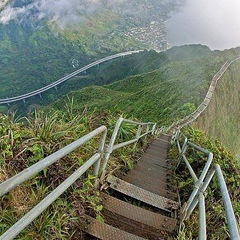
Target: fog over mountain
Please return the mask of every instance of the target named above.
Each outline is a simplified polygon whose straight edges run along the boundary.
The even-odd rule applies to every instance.
[[[9,23],[10,20],[15,20],[22,21],[30,15],[35,17],[35,19],[40,20],[46,17],[48,20],[56,22],[59,26],[64,27],[70,24],[76,24],[82,21],[85,16],[89,15],[94,14],[97,9],[108,7],[114,7],[122,3],[127,0],[108,0],[106,1],[96,0],[38,0],[29,1],[25,0],[20,3],[16,1],[1,1],[0,5],[3,9],[0,15],[0,23],[5,24]]]
[[[168,23],[168,36],[169,40],[172,45],[178,45],[194,43],[198,43],[205,44],[213,49],[222,49],[240,46],[240,13],[240,1],[236,0],[187,0],[185,5],[178,14],[173,15],[172,19]]]

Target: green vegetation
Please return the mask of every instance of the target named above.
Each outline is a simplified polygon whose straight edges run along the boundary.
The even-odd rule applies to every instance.
[[[47,113],[40,111],[36,111],[28,117],[14,120],[14,116],[8,117],[4,115],[0,115],[0,162],[1,166],[0,171],[0,182],[4,181],[22,170],[32,165],[47,156],[100,126],[100,124],[105,124],[109,130],[109,135],[111,135],[117,119],[118,115],[113,116],[106,112],[100,116],[94,112],[90,113],[86,112],[74,115],[72,109],[73,101],[68,101],[65,105],[65,112],[51,110]],[[102,207],[99,191],[94,188],[94,179],[91,168],[87,173],[83,175],[80,179],[46,210],[31,224],[19,235],[18,239],[82,239],[83,237],[80,227],[81,221],[86,213],[102,221],[101,214]],[[72,153],[58,161],[29,180],[25,182],[1,198],[0,235],[4,232],[41,200],[61,183],[86,161],[96,150],[99,139],[95,138]],[[132,145],[115,153],[110,159],[107,171],[123,170],[125,171],[133,166],[133,162],[128,158],[135,155],[132,151]],[[134,129],[127,124],[123,124],[119,133],[119,141],[125,141],[135,136],[137,129]]]
[[[121,60],[120,63],[116,61],[110,65],[116,74],[121,71],[120,76],[123,80],[100,86],[92,86],[76,91],[71,92],[69,96],[74,98],[76,103],[74,109],[80,110],[86,107],[91,110],[96,109],[100,111],[108,108],[112,112],[119,111],[135,117],[151,121],[157,121],[161,124],[168,124],[191,113],[200,103],[203,99],[207,91],[211,79],[225,61],[223,57],[217,52],[212,52],[206,47],[200,46],[191,46],[177,47],[161,53],[157,53],[153,51],[140,53],[127,57],[125,61]],[[106,74],[108,68],[97,69],[96,79],[105,78],[102,74]],[[110,76],[108,82],[115,80],[113,72],[110,69]],[[54,104],[54,107],[61,108],[61,100]],[[124,80],[124,71],[126,77]]]
[[[240,164],[233,156],[230,151],[223,146],[219,140],[210,140],[201,131],[189,127],[184,129],[184,134],[188,137],[190,141],[208,150],[213,153],[213,164],[219,164],[223,172],[224,176],[232,202],[237,219],[239,220],[240,216],[239,190],[240,184]],[[225,214],[221,197],[220,191],[217,185],[217,180],[214,178],[207,190],[206,207],[207,234],[209,239],[228,239],[227,227],[225,221]],[[177,179],[178,177],[180,195],[182,203],[187,201],[193,189],[194,183],[185,164],[182,162],[177,171]],[[196,239],[198,235],[198,210],[196,209],[182,227],[181,236],[180,234],[179,239]],[[193,169],[196,173],[199,176],[206,163],[206,157],[189,148],[187,151],[186,155]],[[177,159],[177,150],[174,146],[170,152],[170,157],[173,159]]]

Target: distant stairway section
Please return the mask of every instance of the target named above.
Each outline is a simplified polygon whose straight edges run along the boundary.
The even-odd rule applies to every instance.
[[[177,121],[172,124],[166,131],[167,132],[175,132],[175,131],[184,127],[196,120],[205,110],[208,106],[211,100],[218,82],[219,80],[230,66],[231,66],[231,64],[240,59],[240,56],[237,56],[230,61],[229,59],[214,76],[211,81],[208,91],[203,101],[195,111],[184,118]]]
[[[167,152],[170,140],[170,136],[166,135],[162,135],[159,139],[154,139],[151,143],[146,151],[132,170],[121,179],[111,175],[107,176],[108,187],[107,192],[102,194],[104,208],[103,212],[105,224],[90,217],[86,216],[86,222],[84,228],[87,233],[99,239],[111,240],[156,239],[173,239],[177,231],[177,212],[179,205],[176,186],[174,185],[171,166],[167,159]]]

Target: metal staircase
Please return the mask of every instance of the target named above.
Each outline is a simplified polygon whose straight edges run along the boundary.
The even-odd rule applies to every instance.
[[[104,208],[103,215],[106,222],[102,223],[87,216],[86,221],[83,229],[89,234],[100,239],[116,239],[120,240],[131,239],[173,239],[177,232],[177,211],[180,205],[178,201],[177,190],[177,186],[171,184],[171,180],[173,179],[171,166],[167,160],[167,151],[169,144],[170,137],[167,135],[163,135],[158,139],[153,140],[134,168],[127,174],[121,178],[116,177],[112,175],[108,175],[106,179],[108,183],[108,189],[107,193],[102,193],[103,203]]]

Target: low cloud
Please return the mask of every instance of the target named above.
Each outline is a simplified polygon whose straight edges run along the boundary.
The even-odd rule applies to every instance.
[[[240,8],[240,1],[234,0],[187,0],[185,6],[179,14],[174,15],[172,19],[168,23],[168,31],[169,39],[172,45],[179,45],[193,43],[199,43],[207,45],[213,49],[222,49],[234,47],[240,45],[240,16],[239,12]]]
[[[7,3],[6,1],[0,3],[4,7],[0,14],[0,23],[4,24],[8,24],[12,20],[22,21],[30,15],[35,17],[35,19],[41,19],[45,18],[51,21],[56,22],[59,26],[63,28],[69,25],[77,24],[81,22],[87,16],[94,14],[98,10],[102,8],[109,7],[113,7],[119,5],[127,0],[35,0],[31,3],[21,7],[14,7],[14,2]]]

